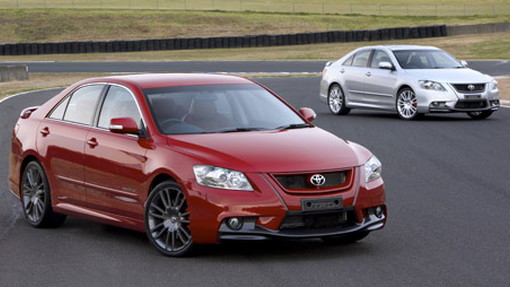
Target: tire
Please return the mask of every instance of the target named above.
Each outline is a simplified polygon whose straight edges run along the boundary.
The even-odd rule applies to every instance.
[[[401,119],[408,120],[414,120],[419,118],[423,115],[418,112],[417,98],[415,93],[412,89],[408,88],[402,88],[398,93],[396,101],[396,109],[398,114]]]
[[[327,100],[329,109],[333,114],[338,115],[346,115],[350,112],[350,108],[345,107],[345,96],[341,87],[337,84],[333,84],[330,88],[328,94]]]
[[[369,232],[370,231],[361,231],[353,233],[344,235],[327,237],[322,238],[323,241],[327,243],[336,244],[351,244],[361,240],[368,236]]]
[[[23,172],[21,182],[21,199],[23,211],[27,222],[32,226],[37,228],[50,227],[57,227],[63,224],[66,218],[65,215],[54,213],[52,209],[50,187],[44,171],[41,165],[36,160],[28,163]]]
[[[485,119],[492,115],[493,111],[487,110],[488,111],[472,112],[467,112],[467,115],[470,117],[475,120],[480,120]]]
[[[190,255],[193,247],[192,235],[189,226],[189,215],[187,201],[184,193],[178,184],[173,181],[164,181],[153,188],[145,206],[144,221],[147,235],[152,245],[161,253],[167,256],[180,257]]]

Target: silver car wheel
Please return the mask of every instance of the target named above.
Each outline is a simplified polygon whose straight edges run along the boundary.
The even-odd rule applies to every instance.
[[[349,113],[350,109],[346,107],[345,106],[345,97],[343,92],[341,88],[338,84],[335,84],[331,86],[331,87],[328,94],[328,100],[327,98],[329,108],[332,113],[338,115],[344,115],[348,113]]]
[[[417,103],[417,99],[415,94],[413,90],[407,88],[400,91],[397,98],[397,111],[399,115],[402,119],[410,120],[416,118],[418,114]]]
[[[153,190],[147,202],[146,211],[146,227],[148,236],[151,242],[161,253],[171,256],[181,256],[185,255],[190,251],[192,244],[192,239],[191,232],[189,228],[189,212],[187,212],[187,202],[184,194],[178,184],[170,181],[166,181],[156,186]]]

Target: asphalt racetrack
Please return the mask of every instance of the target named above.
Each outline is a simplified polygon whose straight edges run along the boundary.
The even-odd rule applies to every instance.
[[[464,114],[430,115],[419,121],[410,122],[399,120],[395,113],[353,110],[348,116],[333,116],[318,99],[319,77],[299,77],[295,78],[261,78],[257,80],[282,96],[296,107],[310,106],[318,113],[316,124],[340,137],[360,143],[369,148],[382,161],[389,214],[387,228],[372,233],[364,240],[356,244],[340,246],[325,244],[319,240],[244,242],[202,246],[193,258],[167,258],[157,253],[143,234],[70,217],[62,227],[57,229],[33,229],[24,222],[19,202],[9,193],[7,182],[8,154],[12,127],[23,107],[40,104],[57,92],[52,90],[18,96],[0,102],[0,147],[0,286],[508,286],[510,279],[510,226],[508,218],[510,207],[510,131],[510,108],[502,108],[487,120],[473,121]],[[315,153],[314,146],[310,147],[302,153]]]

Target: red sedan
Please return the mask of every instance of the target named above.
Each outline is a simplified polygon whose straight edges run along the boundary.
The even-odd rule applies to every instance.
[[[25,108],[13,130],[9,182],[13,194],[20,198],[27,222],[36,228],[62,225],[67,215],[81,217],[144,232],[159,252],[171,256],[188,255],[195,244],[215,243],[225,240],[255,240],[273,238],[317,238],[342,243],[358,241],[372,231],[383,228],[387,215],[380,161],[365,148],[335,136],[313,125],[315,113],[307,107],[297,111],[269,90],[247,79],[231,76],[191,74],[146,74],[87,79],[72,85],[41,106]]]

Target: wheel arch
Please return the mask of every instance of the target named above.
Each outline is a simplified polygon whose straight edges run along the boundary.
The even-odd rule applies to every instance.
[[[328,89],[328,94],[333,86],[334,85],[338,85],[342,91],[343,92],[344,90],[340,82],[338,81],[333,81],[329,84]]]
[[[35,161],[43,168],[43,172],[44,171],[44,167],[41,163],[39,159],[34,155],[33,154],[29,154],[24,158],[23,159],[20,165],[19,174],[18,174],[20,181],[20,186],[21,184],[21,179],[23,175],[23,173],[26,167],[30,162]]]
[[[398,96],[398,95],[402,90],[407,88],[412,90],[412,91],[416,93],[412,87],[410,85],[406,84],[401,84],[397,90],[396,90],[397,92],[395,96],[395,97]]]
[[[149,186],[147,193],[147,197],[148,197],[155,187],[159,184],[165,181],[172,181],[178,183],[178,182],[174,177],[167,173],[159,173],[153,178]]]

